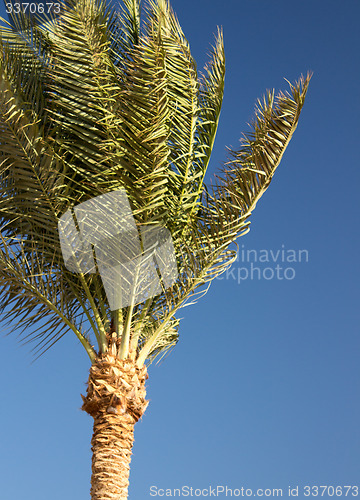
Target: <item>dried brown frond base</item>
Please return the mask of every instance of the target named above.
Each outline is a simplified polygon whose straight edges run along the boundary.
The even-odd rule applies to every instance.
[[[145,398],[145,381],[148,377],[146,367],[138,368],[133,359],[120,360],[115,354],[107,353],[99,357],[91,367],[86,398],[83,396],[83,404],[82,409],[91,415],[94,419],[94,428],[92,442],[92,465],[91,500],[126,500],[128,496],[129,475],[134,426],[144,412],[148,404]]]

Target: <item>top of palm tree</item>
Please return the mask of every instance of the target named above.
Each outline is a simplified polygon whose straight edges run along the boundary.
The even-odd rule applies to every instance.
[[[248,230],[250,214],[268,186],[297,125],[310,79],[301,77],[286,93],[269,92],[258,103],[251,133],[243,137],[240,149],[230,150],[229,159],[212,186],[206,188],[204,181],[217,130],[224,89],[225,63],[222,30],[218,31],[208,64],[200,76],[176,16],[166,0],[147,0],[141,17],[140,0],[122,0],[120,10],[116,11],[101,0],[67,0],[62,3],[61,13],[40,22],[20,14],[12,14],[12,22],[3,21],[0,31],[0,184],[0,285],[2,317],[22,332],[25,339],[35,340],[40,355],[70,330],[77,335],[92,360],[107,350],[110,333],[118,338],[120,357],[135,356],[139,365],[166,351],[176,343],[178,322],[175,315],[181,306],[205,293],[207,285],[233,261],[236,253],[228,246]],[[175,250],[178,275],[176,282],[168,288],[139,304],[134,303],[112,312],[99,273],[72,272],[66,267],[61,250],[58,227],[59,220],[68,210],[95,197],[124,189],[138,228],[163,226],[170,232]]]

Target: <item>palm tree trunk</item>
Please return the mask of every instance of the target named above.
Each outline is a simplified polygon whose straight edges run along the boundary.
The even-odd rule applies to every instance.
[[[126,500],[128,496],[129,475],[130,471],[131,450],[133,445],[133,436],[134,422],[131,416],[126,414],[122,415],[111,414],[104,412],[95,417],[94,422],[94,431],[92,441],[92,463],[91,500]]]
[[[91,442],[93,455],[92,460],[91,500],[127,500],[128,494],[130,464],[133,442],[134,425],[144,412],[148,403],[145,399],[145,381],[147,377],[146,367],[138,368],[133,359],[119,360],[116,349],[113,344],[112,352],[99,356],[91,367],[86,397],[82,396],[84,402],[82,409],[91,415],[94,419],[93,437]]]

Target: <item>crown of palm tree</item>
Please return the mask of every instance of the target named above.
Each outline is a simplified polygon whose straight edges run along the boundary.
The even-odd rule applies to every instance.
[[[222,31],[218,31],[208,64],[200,76],[178,21],[166,0],[147,0],[144,22],[140,22],[140,0],[123,0],[119,14],[100,0],[70,0],[62,4],[61,14],[40,24],[21,14],[13,15],[11,23],[4,21],[0,31],[0,176],[1,188],[0,211],[0,281],[2,317],[22,332],[25,340],[35,340],[39,355],[72,329],[85,348],[91,360],[108,350],[108,333],[114,333],[120,341],[120,359],[134,352],[139,366],[170,349],[177,341],[178,320],[175,316],[179,308],[204,294],[210,282],[232,263],[237,253],[228,246],[249,229],[249,217],[257,202],[267,188],[297,125],[311,75],[291,85],[288,93],[269,92],[257,105],[252,131],[244,137],[238,150],[230,150],[229,159],[211,187],[205,187],[204,181],[217,130],[224,89],[225,62]],[[99,273],[73,273],[66,268],[60,246],[58,222],[63,214],[77,205],[93,198],[120,189],[125,190],[138,227],[162,225],[171,233],[177,261],[178,278],[172,286],[138,304],[133,303],[119,310],[111,311]]]

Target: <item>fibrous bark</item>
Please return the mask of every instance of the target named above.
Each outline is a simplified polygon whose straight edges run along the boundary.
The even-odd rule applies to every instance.
[[[128,496],[129,475],[134,425],[144,412],[148,403],[145,399],[145,381],[148,377],[146,367],[138,368],[132,358],[121,360],[117,357],[116,349],[111,352],[99,356],[91,368],[88,384],[87,396],[82,398],[84,402],[82,409],[91,415],[94,419],[94,426],[92,442],[92,465],[91,500],[126,500]]]

